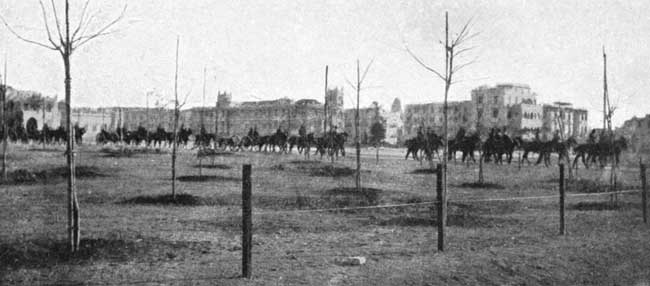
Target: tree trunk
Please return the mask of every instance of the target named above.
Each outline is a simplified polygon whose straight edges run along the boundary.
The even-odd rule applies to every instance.
[[[75,176],[74,139],[73,127],[71,115],[71,87],[70,64],[70,55],[64,55],[65,79],[65,98],[67,139],[66,151],[68,168],[68,218],[69,238],[71,251],[74,252],[78,250],[79,242],[79,224],[78,220],[79,216],[79,208],[77,200]]]
[[[179,107],[178,98],[178,60],[179,44],[180,40],[177,36],[176,55],[175,73],[174,94],[175,99],[174,102],[175,103],[174,110],[173,133],[172,152],[172,199],[176,200],[175,199],[176,193],[176,168],[177,136],[178,120],[179,116],[178,111]]]
[[[68,179],[68,198],[69,208],[68,212],[69,222],[69,236],[71,251],[75,252],[79,250],[80,237],[79,220],[79,208],[76,191],[75,173],[74,146],[74,132],[71,118],[71,68],[70,61],[72,50],[69,29],[69,1],[65,2],[65,19],[66,39],[63,56],[65,75],[65,89],[67,137],[67,161],[69,170]]]
[[[45,126],[45,108],[46,106],[45,97],[43,97],[42,108],[42,122],[41,126],[42,134],[42,141],[43,139],[42,146],[44,150],[46,147],[46,134],[44,126]]]
[[[442,194],[443,201],[442,203],[446,205],[447,191],[447,164],[448,142],[448,99],[448,95],[451,83],[452,70],[451,68],[453,65],[453,57],[450,50],[448,40],[449,39],[448,32],[448,15],[446,11],[445,18],[446,24],[445,29],[445,33],[446,37],[445,42],[445,51],[446,55],[445,68],[445,87],[443,109],[443,154],[442,163],[443,167],[442,174]],[[446,221],[446,211],[443,211],[443,221]]]
[[[484,183],[483,166],[483,155],[481,151],[479,151],[479,169],[478,182],[479,184],[483,184]]]

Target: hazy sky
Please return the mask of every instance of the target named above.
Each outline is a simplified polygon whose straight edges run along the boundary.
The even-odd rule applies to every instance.
[[[126,2],[128,7],[124,20],[117,25],[118,32],[89,43],[73,55],[73,106],[144,106],[147,91],[154,90],[169,99],[173,96],[174,59],[176,37],[181,36],[179,95],[189,94],[188,106],[201,106],[202,100],[203,68],[207,68],[206,104],[213,105],[219,89],[231,92],[235,101],[282,98],[312,98],[322,100],[324,87],[324,66],[330,66],[330,86],[344,87],[346,108],[355,105],[354,91],[345,80],[355,80],[355,63],[358,57],[363,65],[374,59],[362,92],[361,106],[367,106],[374,100],[388,108],[395,97],[401,98],[403,104],[443,101],[443,83],[416,63],[404,50],[404,42],[430,65],[439,68],[444,65],[444,53],[437,41],[443,39],[445,11],[449,11],[451,30],[457,32],[462,24],[472,17],[472,30],[481,34],[467,43],[477,48],[458,61],[464,62],[477,58],[477,62],[457,74],[461,82],[451,87],[450,100],[469,99],[471,89],[481,85],[511,82],[529,84],[539,95],[538,101],[548,103],[561,100],[589,110],[591,126],[600,126],[602,118],[602,45],[607,49],[609,89],[613,104],[618,107],[613,121],[617,125],[634,115],[641,116],[649,112],[650,102],[647,98],[650,51],[650,1],[513,1],[352,1],[348,0],[290,1],[135,0]],[[9,57],[9,84],[18,88],[38,91],[63,98],[63,65],[58,53],[22,42],[0,27],[0,52],[5,51]],[[4,0],[0,4],[0,13],[22,34],[31,39],[46,41],[38,1]],[[94,28],[118,15],[125,1],[92,1],[88,10],[99,13]],[[72,2],[72,21],[75,25],[83,0]]]

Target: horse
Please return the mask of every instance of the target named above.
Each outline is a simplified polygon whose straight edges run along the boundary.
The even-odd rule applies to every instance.
[[[493,156],[495,163],[503,164],[503,155],[505,155],[507,163],[510,164],[512,160],[513,155],[515,148],[519,145],[518,141],[511,138],[507,135],[503,135],[499,136],[493,132],[487,140],[483,146],[484,158],[486,162],[490,162],[490,157]]]
[[[571,137],[565,141],[561,141],[557,138],[554,138],[553,140],[542,143],[540,150],[540,155],[536,163],[536,166],[543,161],[547,168],[550,164],[550,157],[552,153],[558,153],[558,163],[565,157],[570,161],[569,152],[571,148],[577,144],[575,138]]]

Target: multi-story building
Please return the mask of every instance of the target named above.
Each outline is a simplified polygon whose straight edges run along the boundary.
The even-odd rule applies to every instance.
[[[536,93],[532,92],[528,85],[518,84],[499,84],[493,87],[481,86],[471,91],[471,101],[448,102],[448,134],[454,134],[461,127],[469,131],[477,130],[482,134],[486,134],[490,129],[497,128],[516,136],[532,136],[535,130],[539,130],[543,138],[550,139],[557,130],[563,129],[566,136],[583,137],[587,135],[587,110],[538,104]],[[411,137],[416,135],[419,128],[431,128],[440,135],[443,127],[443,103],[429,103],[407,105],[404,115],[404,135]],[[562,112],[563,121],[558,121]]]
[[[31,91],[18,90],[8,85],[6,91],[7,112],[8,124],[12,129],[20,126],[26,130],[42,130],[43,124],[47,124],[48,128],[55,129],[60,126],[62,115],[59,110],[60,106],[57,102],[56,97],[47,97],[37,92]]]
[[[411,137],[415,136],[419,128],[427,129],[431,128],[435,132],[439,134],[444,130],[444,115],[443,111],[444,107],[444,103],[428,103],[426,104],[412,104],[406,105],[404,116],[404,135]],[[467,130],[476,130],[476,118],[477,115],[475,105],[470,101],[454,101],[448,103],[448,130],[449,134],[455,134],[461,127]]]
[[[587,119],[587,111],[582,109],[576,109],[572,108],[568,105],[564,107],[557,105],[553,105],[543,104],[543,121],[541,130],[542,138],[549,141],[556,133],[562,138],[567,138],[571,136],[579,138],[583,138],[588,135]]]
[[[537,94],[533,93],[528,85],[518,84],[499,84],[493,87],[481,86],[471,91],[471,98],[476,107],[477,117],[479,117],[481,122],[481,127],[485,129],[498,128],[505,128],[512,132],[520,130],[519,126],[525,126],[528,128],[538,128],[542,125],[535,126],[531,125],[537,121],[530,120],[526,120],[526,124],[519,122],[513,122],[513,119],[527,119],[520,113],[533,111],[530,105],[537,105]],[[522,104],[530,106],[512,108]]]
[[[370,128],[375,122],[379,122],[385,125],[386,122],[385,113],[381,107],[380,107],[375,101],[371,107],[359,108],[359,124],[358,126],[360,143],[367,144],[370,134]],[[352,138],[356,138],[356,130],[355,126],[356,118],[356,108],[344,109],[344,131]]]
[[[343,126],[343,93],[342,89],[333,89],[328,91],[325,105],[316,100],[308,99],[293,101],[287,98],[265,101],[233,103],[231,93],[219,93],[216,113],[217,131],[220,136],[241,135],[246,135],[250,128],[256,128],[259,134],[267,134],[272,133],[279,129],[285,130],[292,134],[297,134],[300,126],[304,126],[307,132],[321,133],[326,123],[332,126]],[[327,108],[327,120],[325,114]]]

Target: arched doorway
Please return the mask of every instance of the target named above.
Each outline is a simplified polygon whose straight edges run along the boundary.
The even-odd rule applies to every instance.
[[[27,135],[29,139],[38,139],[38,124],[36,119],[32,117],[28,119],[28,120],[26,123],[26,129]]]

